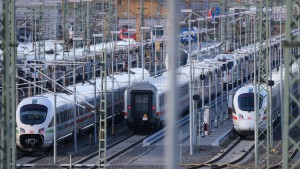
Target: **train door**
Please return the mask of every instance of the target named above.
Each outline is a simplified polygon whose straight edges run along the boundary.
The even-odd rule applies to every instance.
[[[144,91],[146,92],[134,92],[131,99],[132,99],[133,106],[132,107],[132,117],[141,119],[144,117],[145,119],[145,113],[147,117],[148,120],[150,118],[152,110],[152,92],[148,91]]]

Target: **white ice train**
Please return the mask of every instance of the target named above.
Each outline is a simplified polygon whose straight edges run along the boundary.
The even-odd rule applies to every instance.
[[[151,127],[160,127],[165,120],[166,102],[166,95],[169,87],[175,84],[169,84],[168,80],[169,72],[166,72],[159,76],[149,78],[148,81],[134,84],[129,86],[125,92],[124,96],[125,100],[124,115],[126,122],[127,126],[134,131]],[[189,65],[188,65],[177,68],[178,94],[178,111],[180,113],[182,113],[189,108],[189,80],[190,76],[189,69]],[[207,76],[216,70],[221,70],[215,65],[209,65],[203,62],[195,62],[194,65],[195,68],[193,74],[194,80],[194,94],[200,94],[201,91],[200,86],[200,75],[204,75],[206,84],[209,80],[209,77],[212,81],[210,86],[211,94],[214,95],[215,91],[215,84],[213,80],[212,76]],[[206,87],[205,97],[208,97],[208,90],[209,84]],[[217,87],[218,91],[216,92],[220,92],[220,87]]]
[[[240,135],[243,136],[254,134],[255,130],[255,124],[256,118],[254,106],[254,99],[255,95],[254,92],[255,88],[252,82],[238,89],[235,93],[233,98],[232,113],[232,117],[235,131]],[[272,71],[272,80],[274,81],[274,85],[272,87],[272,104],[271,108],[272,116],[272,121],[278,120],[281,113],[280,82],[281,84],[280,71],[281,68]],[[266,128],[267,115],[266,111],[267,103],[267,93],[265,90],[267,84],[262,84],[259,88],[257,85],[257,93],[259,93],[259,100],[258,104],[259,108],[259,130]],[[291,89],[291,93],[298,93],[298,86],[296,81]],[[295,63],[292,69],[293,73],[299,71]],[[283,69],[283,81],[284,79],[284,67]]]
[[[253,78],[254,70],[253,66],[254,54],[254,48],[243,48],[236,51],[232,54],[219,55],[214,59],[205,59],[201,62],[195,62],[193,66],[194,88],[195,90],[193,94],[202,96],[200,75],[204,74],[204,84],[205,88],[204,93],[204,102],[207,103],[209,99],[213,100],[217,94],[219,95],[223,88],[217,86],[217,91],[214,86],[221,85],[221,79],[226,84],[232,84],[231,88],[236,87],[242,83],[244,83]],[[165,104],[166,94],[170,85],[167,80],[168,72],[167,72],[159,76],[151,78],[146,82],[136,83],[128,87],[124,95],[125,100],[124,115],[127,126],[134,131],[143,128],[140,126],[150,126],[155,127],[160,126],[165,119]],[[178,110],[181,113],[188,109],[189,103],[189,65],[178,68],[177,73],[179,93]],[[210,116],[213,118],[215,117],[220,118],[220,114],[214,115],[214,110]],[[215,72],[213,73],[218,76],[211,76],[211,72]],[[223,76],[221,78],[221,71]]]
[[[21,101],[17,107],[16,112],[16,134],[17,136],[16,141],[18,148],[24,151],[33,151],[51,148],[53,142],[54,122],[54,95],[51,93],[45,93],[43,94],[26,98]],[[94,105],[94,86],[88,82],[76,84],[77,104],[81,106],[76,106],[77,110],[76,120],[78,129],[84,129],[93,125],[94,121],[94,115],[92,105]],[[57,129],[57,138],[60,139],[72,133],[74,129],[73,107],[74,107],[73,101],[74,97],[73,94],[57,93],[56,109]],[[116,112],[122,112],[124,105],[124,92],[128,85],[128,74],[126,73],[114,74],[114,81],[112,77],[107,77],[107,89],[108,93],[107,98],[107,117],[111,116],[111,109],[113,105]],[[142,81],[142,69],[138,68],[131,69],[130,79],[131,84]],[[99,93],[101,80],[97,78],[96,83],[97,89],[96,94],[97,111],[99,108]],[[148,71],[144,71],[145,80],[150,77]],[[112,103],[112,92],[114,92],[114,105]],[[68,90],[72,91],[74,86],[68,86]],[[114,82],[114,91],[112,85],[113,80]]]
[[[222,70],[223,78],[223,83],[226,84],[231,84],[235,81],[234,87],[244,82],[248,79],[251,79],[253,72],[251,68],[252,66],[253,68],[253,61],[252,63],[253,57],[253,53],[255,53],[251,50],[245,49],[241,49],[229,54],[220,54],[218,55],[213,59],[227,64],[226,65]]]

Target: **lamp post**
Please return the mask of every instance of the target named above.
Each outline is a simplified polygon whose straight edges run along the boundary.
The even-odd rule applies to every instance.
[[[115,105],[114,104],[114,80],[115,82],[114,73],[114,54],[115,50],[114,52],[115,46],[113,36],[115,34],[117,35],[121,32],[119,31],[111,31],[112,39],[111,39],[113,44],[112,51],[112,94],[111,92],[112,96],[111,99],[112,105]],[[114,106],[113,106],[112,107],[112,135],[114,135],[114,129],[115,131],[114,126],[115,121],[114,116]]]
[[[143,30],[150,30],[150,27],[141,27],[141,31],[142,35],[141,35],[142,49],[141,47],[142,53],[141,59],[142,63],[142,80],[144,80],[144,49],[143,34]]]
[[[64,44],[64,41],[54,41],[54,71],[53,75],[54,87],[54,132],[53,147],[54,147],[53,154],[53,163],[56,164],[57,162],[56,158],[57,152],[57,141],[56,143],[57,137],[56,120],[57,120],[56,117],[56,96],[57,98],[56,93],[56,58],[57,44]]]
[[[76,73],[75,62],[75,43],[76,45],[75,41],[80,41],[84,39],[80,37],[73,37],[73,87],[74,103],[73,111],[74,121],[74,153],[77,153],[77,121],[76,123],[77,118],[76,115],[77,117],[76,100],[76,76],[75,71]]]
[[[193,131],[193,127],[194,121],[193,123],[194,117],[194,112],[192,112],[192,67],[191,50],[191,18],[192,10],[190,9],[181,9],[182,14],[183,13],[187,13],[189,14],[189,18],[188,22],[189,26],[189,49],[188,53],[189,63],[189,74],[190,72],[189,81],[189,106],[190,124],[190,155],[193,155],[193,138],[194,140]]]
[[[155,47],[155,51],[154,55],[155,53],[154,62],[155,60],[154,64],[155,62],[155,77],[157,74],[157,59],[158,61],[157,57],[157,53],[156,55],[157,51],[156,50],[157,50]],[[162,25],[154,25],[155,31],[155,44],[156,44],[157,39],[157,28],[162,28]],[[156,45],[155,45],[155,46],[156,48]]]
[[[128,64],[128,68],[127,66],[128,72],[128,85],[130,85],[130,72],[131,64],[130,49],[130,32],[134,32],[133,33],[137,30],[135,29],[130,29],[126,30],[128,31],[128,62],[127,60]]]
[[[94,74],[93,72],[94,86],[94,144],[98,143],[97,142],[97,124],[96,109],[96,37],[103,37],[103,34],[93,34],[94,42],[94,52],[93,63],[94,67],[93,65],[93,70]]]

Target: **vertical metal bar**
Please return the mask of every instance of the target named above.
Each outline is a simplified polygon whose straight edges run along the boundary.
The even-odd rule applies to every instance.
[[[226,67],[226,103],[230,102],[229,101],[229,66],[227,65],[229,65],[227,62]],[[228,118],[229,110],[228,109],[228,105],[227,108],[225,116],[226,121]]]
[[[156,29],[157,29],[155,26],[155,44],[154,57],[155,71],[154,69],[155,75],[156,77],[157,74],[157,50],[156,46],[157,40],[157,33]]]
[[[198,20],[198,24],[197,27],[198,31],[197,36],[198,37],[197,40],[197,47],[199,48],[197,48],[199,53],[201,53],[200,50],[200,39],[201,37],[200,34],[201,36],[200,31],[200,20]]]
[[[36,10],[37,12],[36,6],[35,4],[34,14],[35,24],[35,47],[34,45],[35,50],[34,51],[35,55],[35,59],[34,64],[36,64],[37,56],[37,48],[36,50],[37,46],[37,17]],[[33,95],[36,95],[36,85],[35,87],[36,81],[36,77],[35,79],[36,75],[36,71],[35,68],[33,73],[34,82]]]
[[[294,85],[291,83],[292,77],[290,70],[291,64],[291,60],[295,58],[294,57],[291,52],[291,48],[296,39],[292,39],[291,34],[291,28],[293,24],[297,24],[294,22],[299,20],[299,14],[294,13],[295,16],[292,16],[293,12],[292,7],[294,4],[299,3],[299,0],[287,0],[286,3],[286,11],[290,12],[286,12],[285,31],[285,36],[284,57],[284,66],[285,70],[284,89],[284,102],[283,123],[282,121],[283,129],[283,145],[282,149],[283,167],[284,169],[293,168],[293,166],[289,164],[289,157],[288,159],[289,151],[289,145],[293,139],[289,135],[291,120],[292,115],[289,113],[293,113],[291,109],[290,108],[291,95],[293,95],[290,90],[290,87]],[[299,162],[300,160],[296,160]]]
[[[77,153],[77,123],[76,125],[77,121],[77,115],[76,111],[77,113],[76,98],[76,75],[75,71],[76,73],[75,57],[75,41],[76,43],[74,36],[73,37],[73,95],[74,101],[73,110],[74,126],[73,134],[74,136],[74,153]]]
[[[189,67],[189,99],[189,110],[190,126],[190,140],[189,144],[190,148],[190,155],[193,155],[193,138],[194,140],[193,131],[193,120],[192,103],[192,67],[191,44],[191,13],[189,13],[189,35],[189,39],[188,44],[189,42],[188,51]]]
[[[100,94],[100,117],[99,136],[99,168],[103,168],[105,169],[107,164],[106,154],[107,146],[107,129],[106,131],[107,125],[106,119],[107,117],[107,73],[106,71],[107,67],[106,56],[107,58],[106,48],[103,48],[101,54],[101,73],[100,71],[101,77],[101,84],[100,89],[101,87]]]
[[[167,98],[167,124],[166,128],[168,133],[165,140],[165,169],[178,169],[178,159],[179,161],[178,153],[177,139],[178,140],[176,129],[176,122],[178,118],[177,115],[178,115],[176,107],[177,103],[177,85],[171,85]],[[168,52],[167,56],[173,56],[176,58],[178,57],[178,48],[179,40],[176,35],[177,35],[179,30],[178,25],[178,12],[179,1],[167,1],[167,8],[169,12],[167,14],[167,28],[168,32],[167,41],[167,52]],[[169,80],[169,84],[177,84],[176,73],[176,65],[177,59],[169,59],[168,61],[169,66],[168,67],[170,72],[168,82]]]
[[[54,133],[53,146],[53,163],[56,164],[57,162],[56,156],[57,154],[57,141],[56,143],[57,135],[57,130],[56,126],[57,122],[56,115],[56,96],[57,98],[56,91],[56,57],[57,45],[58,44],[54,43],[54,71],[53,75],[54,85],[54,117],[53,115],[54,121],[54,131],[53,135]]]
[[[283,140],[284,131],[284,127],[283,123],[284,119],[284,104],[283,87],[283,66],[282,59],[283,61],[282,52],[282,18],[281,20],[282,16],[282,8],[280,8],[280,37],[279,48],[279,52],[276,53],[278,53],[279,61],[281,67],[280,72],[280,77],[281,81],[280,82],[280,98],[281,102],[280,100],[281,106],[280,106],[281,108],[281,135]]]
[[[239,18],[240,18],[239,22],[239,26],[240,38],[240,45],[238,46],[242,46],[242,17],[240,13]]]
[[[96,91],[97,93],[96,84],[97,86],[96,81],[96,41],[95,37],[96,39],[95,35],[93,38],[94,38],[94,49],[93,64],[93,71],[94,87],[94,144],[97,144],[97,121],[96,117],[97,119],[97,113],[96,115],[97,110],[95,109],[97,109],[96,100]]]
[[[11,123],[11,140],[13,140],[9,143],[11,146],[11,155],[12,153],[11,162],[11,169],[16,168],[16,152],[17,154],[16,147],[16,141],[15,143],[16,137],[16,128],[15,130],[16,122],[16,102],[13,100],[16,100],[16,77],[17,73],[16,69],[17,49],[17,44],[15,31],[16,29],[16,16],[15,0],[10,0],[9,8],[10,12],[10,18],[9,16],[10,26],[10,32],[11,30],[10,37],[10,52],[11,72],[10,72],[12,76],[11,79],[11,101],[12,99],[11,108],[12,106],[11,111],[12,113],[10,118],[11,120],[10,125]]]
[[[256,53],[257,53],[256,48],[256,37],[255,35],[254,38],[254,54],[253,58],[254,64],[254,75],[253,79],[254,85],[254,96],[255,94],[254,100],[255,116],[255,120],[256,122],[259,121],[259,111],[257,106],[258,92],[257,77],[256,73],[257,69],[256,60],[257,60]],[[255,132],[255,164],[255,169],[258,169],[258,147],[258,132]],[[256,18],[254,24],[254,30],[256,36],[256,20]],[[258,131],[258,126],[256,123],[255,127],[255,131]]]
[[[141,57],[142,67],[142,80],[144,80],[144,50],[143,35],[143,28],[141,28],[141,34],[142,32],[141,36],[141,40],[142,44],[141,49],[142,53],[141,51],[142,55]],[[144,0],[140,0],[142,1]]]
[[[44,18],[44,1],[40,0],[39,11],[38,17],[39,15],[38,28],[39,32],[37,33],[38,37],[38,60],[45,60],[45,44],[44,31],[45,27]],[[36,74],[34,75],[35,79],[38,78],[39,72],[34,72],[38,74]],[[38,92],[42,93],[42,89],[39,89],[38,87]],[[43,69],[45,68],[43,65]],[[41,70],[38,71],[42,71],[42,68]]]
[[[112,115],[112,125],[111,123],[112,127],[111,125],[112,129],[112,135],[114,135],[115,128],[114,130],[115,123],[115,117],[114,117],[115,115],[114,104],[115,106],[114,101],[114,80],[115,82],[114,73],[114,57],[115,47],[113,39],[113,33],[111,33],[111,44],[113,44],[112,51],[111,56],[112,54],[111,58],[112,62],[112,90],[111,95]]]
[[[220,81],[221,87],[220,85],[221,89],[221,104],[220,102],[221,106],[221,110],[220,123],[223,124],[224,117],[223,102],[223,93],[224,95],[223,90],[223,78],[222,80],[223,76],[223,70],[222,69],[223,65],[221,65],[220,70],[221,75],[220,76]]]
[[[247,32],[248,34],[247,29],[247,23],[248,25],[247,20],[248,22],[247,18],[247,14],[245,12],[245,46],[249,45],[248,44],[248,40],[247,35],[248,37]]]
[[[131,64],[130,49],[130,38],[129,25],[130,9],[130,0],[128,0],[127,5],[128,9],[127,13],[128,17],[127,33],[129,34],[127,34],[128,40],[128,56],[127,63],[128,79],[128,85],[130,85],[130,72]]]
[[[15,115],[16,109],[15,110],[16,104],[16,87],[15,83],[16,83],[15,77],[16,73],[16,49],[17,45],[15,31],[15,0],[8,0],[3,2],[3,31],[3,40],[2,44],[3,58],[3,72],[4,70],[2,81],[2,100],[1,104],[2,110],[0,114],[0,168],[12,169],[16,168],[16,147],[15,143],[16,137],[16,132],[15,123],[16,119]]]
[[[258,79],[258,83],[257,87],[258,92],[256,108],[256,116],[259,117],[255,124],[257,137],[255,141],[256,147],[255,151],[257,156],[256,155],[255,162],[260,165],[256,166],[256,167],[260,168],[264,166],[269,169],[270,142],[270,124],[272,121],[270,118],[271,109],[270,104],[271,106],[271,97],[270,88],[267,83],[270,79],[269,78],[271,73],[269,69],[270,62],[269,53],[269,37],[270,39],[269,32],[269,0],[264,0],[260,2],[260,7],[259,14],[260,12],[259,25],[259,48]],[[267,94],[267,100],[266,113],[261,113],[258,107],[260,99],[260,90],[265,90]],[[260,128],[259,122],[264,118],[261,116],[266,116],[266,129]]]
[[[86,43],[87,47],[87,52],[90,52],[90,43],[91,39],[89,38],[91,38],[90,29],[90,10],[93,8],[90,8],[90,1],[87,1],[87,5],[86,16],[86,23],[87,21],[86,26],[87,38],[86,36],[87,40],[87,45]],[[88,79],[90,79],[89,75],[91,74],[89,72],[88,74]],[[91,67],[91,64],[88,66]]]
[[[218,128],[218,121],[219,123],[218,118],[218,112],[217,108],[218,104],[217,99],[218,98],[217,95],[217,87],[218,89],[217,82],[217,70],[216,68],[214,73],[215,81],[215,102],[214,100],[215,104],[215,110],[214,123],[214,127],[217,128]]]

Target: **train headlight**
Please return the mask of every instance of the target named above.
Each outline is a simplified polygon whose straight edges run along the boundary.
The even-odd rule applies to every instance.
[[[39,132],[38,133],[42,135],[44,134],[44,128],[39,129]]]
[[[20,129],[20,134],[24,134],[25,133],[25,129],[21,128]]]
[[[242,120],[243,120],[243,115],[241,114],[239,114],[239,119]]]

